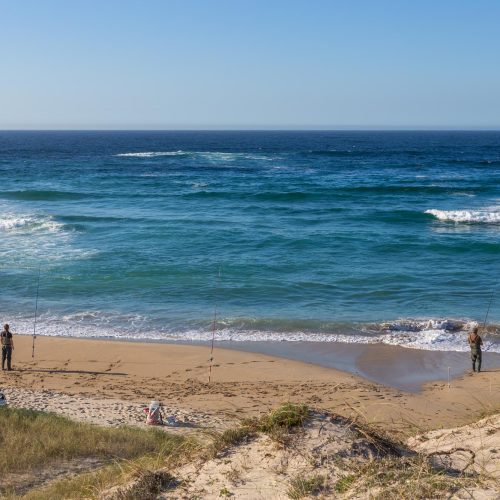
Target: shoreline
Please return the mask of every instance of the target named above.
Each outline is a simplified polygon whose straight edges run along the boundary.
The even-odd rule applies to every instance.
[[[286,343],[260,342],[224,344],[225,348],[265,354],[308,363],[318,366],[340,370],[382,385],[407,392],[417,393],[422,391],[426,384],[448,380],[448,366],[450,370],[450,380],[459,379],[471,371],[470,353],[454,351],[433,351],[381,344],[364,344],[301,342]],[[483,358],[483,369],[485,373],[491,369],[500,369],[500,353],[484,353]]]
[[[407,392],[418,393],[429,383],[459,379],[470,372],[470,355],[468,351],[433,351],[380,343],[368,344],[359,343],[290,341],[215,341],[213,349],[260,354],[302,363],[324,368],[338,370],[387,387]],[[96,342],[95,341],[132,344],[186,346],[190,346],[209,349],[210,341],[142,339],[106,337],[78,337],[37,335],[37,339],[48,338]],[[483,355],[483,372],[493,369],[500,369],[500,353],[486,351]],[[33,338],[30,334],[19,334],[15,336]]]

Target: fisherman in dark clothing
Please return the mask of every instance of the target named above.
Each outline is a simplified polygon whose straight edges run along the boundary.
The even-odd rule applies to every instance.
[[[472,367],[474,372],[476,371],[476,361],[477,363],[477,372],[481,371],[482,354],[481,347],[483,343],[482,339],[478,333],[478,327],[475,327],[468,337],[468,340],[471,350]]]
[[[10,371],[12,370],[11,365],[12,352],[14,349],[14,345],[12,333],[10,332],[9,325],[5,323],[4,330],[0,333],[0,337],[2,349],[2,370],[5,370],[5,362],[7,359],[7,370]]]

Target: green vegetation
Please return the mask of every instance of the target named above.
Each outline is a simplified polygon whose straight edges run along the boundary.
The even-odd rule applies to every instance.
[[[339,493],[344,493],[348,491],[355,480],[355,476],[353,475],[347,475],[337,481],[334,487],[335,491]]]
[[[389,457],[373,461],[358,469],[356,482],[358,491],[366,491],[373,488],[377,491],[377,495],[371,497],[387,500],[394,500],[404,498],[409,498],[417,500],[432,498],[442,498],[450,496],[462,488],[468,489],[485,484],[486,478],[478,474],[452,474],[448,471],[435,469],[427,457],[419,455],[401,458]]]
[[[152,491],[157,487],[165,488],[167,484],[173,484],[173,478],[160,479],[152,472],[177,459],[184,460],[201,448],[192,440],[170,435],[158,429],[144,430],[130,427],[106,428],[83,423],[78,423],[57,415],[26,410],[6,409],[0,412],[0,443],[4,449],[18,450],[16,453],[3,453],[0,457],[0,475],[50,466],[55,468],[59,462],[89,457],[98,458],[109,464],[96,470],[53,482],[28,494],[26,498],[48,499],[85,496],[94,497],[105,488],[123,483],[133,477],[141,477],[140,484]],[[309,411],[306,406],[287,403],[262,418],[245,421],[241,426],[216,435],[208,448],[208,456],[215,456],[234,446],[247,442],[261,431],[274,437],[303,425],[309,417]],[[122,496],[126,498],[135,493],[124,492]]]
[[[317,495],[326,492],[325,483],[325,477],[321,475],[318,475],[307,478],[301,475],[290,482],[290,487],[287,493],[289,497],[293,500],[304,498],[304,497]]]
[[[310,410],[306,405],[302,404],[285,403],[278,408],[267,415],[263,416],[254,424],[257,431],[265,433],[275,441],[284,446],[288,445],[291,440],[291,432],[296,429],[302,427],[310,417]]]
[[[62,461],[79,461],[86,458],[98,459],[97,468],[39,486],[35,481],[23,498],[27,500],[46,500],[70,498],[97,498],[105,490],[116,485],[115,500],[131,500],[137,498],[155,498],[159,493],[177,487],[179,483],[169,472],[177,466],[197,458],[208,459],[220,456],[232,448],[248,442],[263,432],[281,444],[291,443],[293,451],[297,443],[292,440],[312,416],[307,406],[287,403],[263,417],[246,420],[238,427],[212,436],[212,440],[203,446],[193,439],[170,435],[158,429],[144,430],[129,427],[109,428],[74,422],[56,415],[23,410],[7,409],[0,410],[0,445],[2,449],[15,451],[0,454],[0,497],[12,500],[19,499],[15,490],[8,486],[9,473],[32,471],[56,469]],[[460,490],[483,486],[491,488],[493,479],[464,468],[462,472],[436,467],[431,457],[412,452],[389,434],[366,423],[341,419],[348,435],[355,439],[363,438],[368,454],[361,460],[356,456],[335,456],[330,463],[332,469],[316,470],[324,475],[313,475],[305,469],[290,482],[287,494],[292,500],[310,496],[335,494],[341,497],[355,489],[358,494],[386,500],[437,498],[451,495]],[[233,468],[225,474],[234,486],[240,479],[242,472]],[[235,495],[225,487],[219,491],[219,497],[231,497]],[[17,494],[24,493],[31,486],[24,484]]]
[[[219,497],[226,498],[231,497],[232,495],[232,493],[225,487],[224,487],[220,490],[219,495]]]
[[[130,489],[118,490],[114,498],[121,500],[129,500],[155,498],[158,493],[177,486],[176,480],[168,472],[151,470],[155,467],[150,461],[142,460],[127,461],[120,464],[115,464],[104,467],[96,471],[77,475],[77,476],[51,482],[47,486],[35,489],[23,496],[23,500],[51,500],[73,498],[99,498],[101,492],[113,486],[123,485],[129,481],[135,480],[133,485]],[[12,500],[20,498],[12,495],[6,497]]]
[[[90,496],[101,488],[116,484],[117,479],[144,474],[167,463],[188,456],[197,446],[193,440],[171,435],[158,429],[143,430],[131,427],[107,428],[84,423],[79,423],[54,414],[9,408],[3,408],[0,412],[0,445],[3,451],[0,455],[0,476],[1,480],[0,495],[9,493],[8,474],[40,469],[57,468],[59,463],[87,458],[96,458],[101,460],[104,466],[90,473],[84,473],[72,478],[58,481],[45,488],[40,489],[33,498],[57,498],[78,497],[75,492],[80,492],[80,496]]]
[[[145,430],[130,427],[106,428],[88,424],[75,422],[54,414],[9,408],[0,410],[0,443],[3,450],[12,450],[0,454],[0,475],[12,472],[24,471],[56,461],[69,460],[82,457],[101,457],[105,459],[128,459],[147,454],[160,454],[167,455],[179,447],[183,439],[166,433],[157,429]]]
[[[256,434],[255,430],[250,426],[246,425],[241,425],[243,426],[233,429],[229,429],[219,434],[214,434],[212,442],[207,451],[209,457],[215,457],[220,454],[233,447],[248,441],[253,438]]]
[[[116,500],[134,500],[141,499],[145,500],[149,499],[154,500],[160,493],[176,487],[178,483],[172,475],[165,471],[143,471],[131,487],[127,489],[119,491],[115,496]]]
[[[100,491],[125,481],[128,476],[124,474],[124,470],[119,464],[114,464],[99,469],[93,472],[88,472],[71,477],[53,481],[44,487],[33,489],[23,496],[23,500],[55,500],[71,498],[97,498]],[[5,496],[12,500],[21,498],[13,494]]]
[[[419,454],[409,449],[395,437],[371,424],[358,420],[349,424],[353,433],[369,442],[371,446],[374,459],[363,464],[355,460],[346,460],[340,465],[342,469],[350,471],[349,475],[336,482],[334,489],[339,493],[345,493],[356,483],[356,491],[370,493],[370,498],[388,500],[398,500],[402,498],[410,498],[416,500],[449,496],[463,488],[479,487],[486,484],[491,479],[483,475],[465,471],[459,472],[435,467],[429,457],[423,454]]]
[[[259,431],[266,433],[272,433],[276,428],[286,429],[290,429],[303,426],[310,417],[310,411],[306,405],[302,404],[285,403],[275,410],[260,419],[257,426]]]
[[[214,436],[213,441],[208,450],[209,456],[214,457],[233,447],[245,442],[248,442],[259,433],[264,433],[279,442],[284,442],[287,434],[295,428],[303,426],[310,417],[310,411],[306,405],[298,405],[290,403],[285,403],[275,410],[268,414],[258,419],[248,419],[243,421],[240,427],[233,429],[229,429],[221,433]]]

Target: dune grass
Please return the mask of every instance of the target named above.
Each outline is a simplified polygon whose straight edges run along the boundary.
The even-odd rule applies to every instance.
[[[326,481],[325,477],[321,475],[315,475],[310,477],[300,476],[295,477],[290,483],[290,487],[287,492],[288,497],[294,500],[298,500],[305,497],[316,496],[322,493],[328,494],[328,490],[325,485]]]
[[[53,414],[19,409],[4,408],[0,412],[0,447],[6,451],[0,454],[0,475],[12,472],[24,471],[43,466],[55,461],[69,460],[80,457],[100,457],[110,459],[128,459],[147,454],[167,454],[178,447],[184,438],[170,435],[157,429],[144,430],[130,427],[108,428],[72,421],[64,417]]]
[[[138,477],[152,478],[151,473],[167,464],[175,464],[191,455],[199,446],[194,439],[172,435],[155,428],[145,430],[132,427],[107,428],[89,424],[76,422],[54,414],[19,409],[3,408],[0,413],[0,496],[7,498],[18,498],[22,490],[12,487],[9,481],[9,474],[31,472],[34,476],[41,470],[55,469],[63,462],[73,462],[89,458],[97,459],[103,464],[88,472],[81,472],[75,476],[53,481],[45,486],[36,486],[23,497],[28,499],[95,498],[102,490]]]
[[[277,442],[283,442],[286,435],[295,428],[302,427],[310,417],[310,411],[307,406],[302,404],[285,403],[268,414],[258,418],[247,419],[243,421],[239,427],[230,429],[218,434],[214,434],[212,444],[208,448],[208,456],[214,457],[224,452],[230,448],[249,441],[259,433],[263,433],[268,435]]]
[[[43,486],[34,488],[21,495],[16,495],[15,491],[6,490],[3,498],[10,500],[44,500],[75,499],[84,498],[89,499],[98,498],[100,492],[108,488],[125,481],[127,477],[124,473],[123,467],[117,463],[100,468],[94,471],[88,472],[65,478],[55,480]]]
[[[334,486],[334,490],[341,495],[355,492],[374,499],[387,500],[398,500],[402,498],[409,498],[417,500],[425,500],[429,498],[447,498],[459,491],[469,491],[474,488],[492,488],[493,483],[499,488],[498,482],[488,475],[466,470],[458,471],[448,468],[439,467],[434,464],[431,456],[416,452],[410,449],[400,440],[400,436],[394,435],[358,418],[348,424],[355,435],[363,438],[372,445],[374,454],[372,459],[367,462],[359,462],[355,460],[340,460],[339,466],[348,474],[337,481]]]
[[[175,479],[166,471],[155,471],[153,466],[144,462],[144,460],[136,460],[120,464],[116,463],[98,470],[55,481],[43,487],[32,490],[22,497],[14,495],[5,495],[6,500],[40,500],[87,499],[96,499],[101,497],[102,492],[114,486],[122,486],[128,482],[134,480],[133,486],[127,490],[118,489],[112,497],[117,500],[129,500],[155,498],[158,493],[177,486]]]
[[[351,464],[356,480],[349,481],[343,491],[355,490],[359,492],[366,492],[372,499],[397,500],[403,498],[419,499],[438,498],[447,498],[461,490],[469,490],[474,487],[491,486],[491,479],[480,474],[472,474],[464,473],[456,474],[449,471],[436,469],[425,455],[415,455],[411,457],[397,458],[391,457],[375,460],[361,467]]]
[[[177,487],[179,483],[170,473],[178,465],[196,458],[209,459],[223,455],[232,448],[250,441],[260,434],[265,434],[279,443],[286,443],[282,438],[287,435],[293,438],[312,416],[306,405],[287,403],[264,416],[243,421],[240,426],[212,436],[210,442],[203,445],[191,438],[173,436],[157,429],[145,430],[127,427],[109,428],[74,422],[56,415],[22,410],[5,409],[0,411],[0,445],[3,450],[16,450],[16,453],[0,453],[0,484],[5,475],[11,472],[55,466],[58,461],[89,457],[102,457],[107,464],[95,470],[57,480],[28,492],[23,498],[27,500],[46,500],[69,498],[98,498],[102,491],[118,485],[116,499],[153,498],[154,494]],[[333,494],[340,497],[358,494],[385,500],[404,498],[418,499],[442,497],[464,489],[491,485],[491,478],[471,472],[453,473],[435,467],[429,457],[410,451],[391,435],[362,422],[342,421],[355,437],[361,437],[372,445],[372,459],[366,460],[338,456],[334,466],[341,474],[312,475],[306,471],[291,480],[287,494],[292,499]],[[14,500],[20,498],[5,487],[3,497]]]
[[[310,410],[305,404],[283,403],[280,407],[261,418],[257,423],[258,430],[265,433],[271,433],[277,429],[283,429],[290,430],[290,429],[303,426],[310,417]]]

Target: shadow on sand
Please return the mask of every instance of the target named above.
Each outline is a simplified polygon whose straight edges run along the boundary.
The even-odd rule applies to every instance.
[[[96,375],[124,376],[126,376],[129,374],[122,372],[100,371],[72,370],[58,369],[41,369],[23,368],[17,368],[12,371],[36,373],[63,374],[73,374]]]

